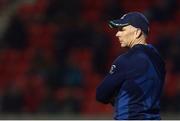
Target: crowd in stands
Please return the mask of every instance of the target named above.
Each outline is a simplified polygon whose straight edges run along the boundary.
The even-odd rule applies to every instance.
[[[107,106],[96,102],[95,97],[96,87],[108,72],[112,62],[117,56],[126,50],[121,48],[115,36],[116,31],[109,28],[107,22],[112,19],[117,18],[130,11],[138,11],[144,13],[150,21],[150,30],[148,42],[155,45],[162,55],[166,62],[167,74],[164,90],[162,97],[162,111],[180,111],[180,106],[179,102],[180,98],[180,48],[180,11],[179,7],[180,3],[178,0],[134,0],[132,3],[132,0],[37,0],[32,4],[22,4],[11,18],[9,25],[1,40],[0,51],[0,113],[65,113],[86,114],[111,113],[112,108],[111,105]]]

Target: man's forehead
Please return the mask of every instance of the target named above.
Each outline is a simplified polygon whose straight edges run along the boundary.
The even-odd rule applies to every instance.
[[[119,30],[132,28],[134,26],[130,25],[125,26],[119,27]]]
[[[126,25],[128,26],[120,27],[119,26],[118,31],[135,31],[137,28],[131,25]]]

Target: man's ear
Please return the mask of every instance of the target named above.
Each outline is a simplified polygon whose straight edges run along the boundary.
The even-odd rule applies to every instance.
[[[142,30],[138,28],[137,27],[135,34],[135,38],[139,38],[141,36],[142,32]]]

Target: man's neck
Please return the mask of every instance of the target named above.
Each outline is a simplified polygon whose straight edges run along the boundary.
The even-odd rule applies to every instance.
[[[140,44],[147,45],[146,40],[144,37],[141,37],[133,41],[130,47],[131,48],[135,45]]]

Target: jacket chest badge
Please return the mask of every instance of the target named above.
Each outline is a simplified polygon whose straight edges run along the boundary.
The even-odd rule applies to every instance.
[[[112,65],[110,69],[109,73],[112,74],[115,72],[116,65]]]

